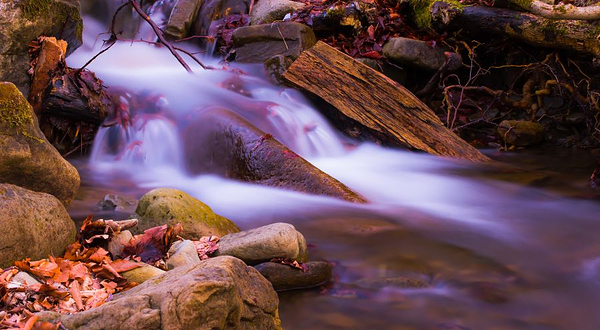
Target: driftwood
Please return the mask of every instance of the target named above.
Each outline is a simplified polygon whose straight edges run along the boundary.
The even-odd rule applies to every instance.
[[[319,97],[336,108],[339,112],[372,130],[385,135],[396,145],[424,151],[434,155],[454,157],[475,161],[490,161],[483,154],[446,128],[433,111],[405,88],[382,74],[360,63],[322,42],[318,42],[313,48],[302,53],[283,76],[285,81]]]
[[[444,29],[459,29],[487,35],[492,34],[505,36],[538,46],[571,50],[600,57],[600,23],[596,21],[568,20],[560,20],[548,19],[531,14],[505,9],[477,6],[469,6],[459,9],[453,8],[445,2],[438,1],[431,8],[432,21]]]

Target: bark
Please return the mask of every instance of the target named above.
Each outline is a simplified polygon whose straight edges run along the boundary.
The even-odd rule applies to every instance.
[[[581,7],[575,6],[571,4],[566,4],[562,3],[557,5],[545,3],[545,2],[537,0],[530,1],[526,0],[509,0],[513,3],[534,14],[545,18],[554,19],[583,20],[596,20],[600,19],[600,5],[596,4],[591,6]]]
[[[461,9],[451,8],[444,2],[436,2],[432,7],[431,13],[433,21],[447,29],[462,29],[483,34],[497,34],[520,40],[536,46],[565,49],[593,55],[600,56],[600,26],[598,22],[575,20],[556,20],[548,19],[531,14],[505,9],[493,8],[481,6],[467,6]]]
[[[317,96],[336,108],[339,112],[368,128],[387,136],[395,145],[425,151],[434,155],[455,157],[475,161],[490,161],[487,157],[445,127],[435,113],[405,88],[382,74],[360,63],[322,42],[318,42],[314,47],[304,53],[295,61],[284,75],[285,81]]]

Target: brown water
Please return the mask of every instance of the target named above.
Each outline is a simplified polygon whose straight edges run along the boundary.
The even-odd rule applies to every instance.
[[[600,329],[600,215],[588,213],[598,211],[599,194],[587,187],[587,179],[596,165],[594,158],[586,152],[550,148],[508,153],[491,153],[492,157],[513,166],[512,170],[487,169],[464,167],[441,170],[445,176],[464,181],[482,182],[495,188],[487,206],[456,202],[463,208],[479,208],[489,213],[498,227],[456,221],[453,216],[446,218],[411,205],[391,209],[359,208],[302,201],[304,211],[285,211],[287,204],[271,206],[278,212],[253,213],[244,215],[245,211],[222,212],[246,229],[274,221],[291,222],[307,237],[312,260],[326,260],[334,264],[335,280],[323,288],[281,293],[280,314],[285,329],[588,329]],[[80,197],[69,210],[77,220],[94,211],[95,204],[108,192],[138,197],[150,188],[133,184],[127,175],[113,173],[102,178],[92,174],[83,161],[79,163],[83,181]],[[212,206],[217,210],[235,209],[238,205],[221,201]],[[98,216],[124,218],[131,209],[118,213],[97,213]],[[490,191],[470,191],[466,197]],[[497,178],[518,183],[501,183]],[[449,199],[456,192],[446,190]]]

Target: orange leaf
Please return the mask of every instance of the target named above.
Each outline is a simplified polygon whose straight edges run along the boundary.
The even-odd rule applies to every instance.
[[[119,259],[110,263],[111,267],[117,272],[120,273],[128,271],[143,266],[140,263],[132,261],[128,259]]]
[[[79,283],[76,281],[72,281],[70,285],[69,286],[69,291],[71,295],[74,300],[79,311],[83,310],[84,306],[83,305]]]

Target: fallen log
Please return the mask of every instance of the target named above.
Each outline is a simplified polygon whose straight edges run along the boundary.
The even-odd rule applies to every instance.
[[[495,8],[480,6],[468,6],[461,8],[453,7],[444,1],[438,1],[431,6],[431,16],[434,24],[444,30],[456,30],[461,29],[471,32],[486,35],[492,34],[505,36],[514,39],[536,46],[571,50],[600,57],[600,23],[596,21],[572,20],[561,20],[549,19],[530,14],[507,9]]]
[[[393,145],[425,151],[434,155],[454,157],[475,161],[490,161],[483,154],[446,128],[433,111],[405,88],[382,74],[359,62],[322,42],[318,42],[314,47],[304,52],[291,66],[283,76],[285,81],[317,96],[336,108],[338,112],[377,133],[385,135]]]

